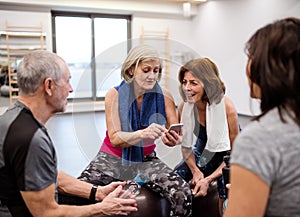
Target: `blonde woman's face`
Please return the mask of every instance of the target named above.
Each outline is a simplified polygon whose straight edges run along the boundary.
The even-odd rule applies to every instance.
[[[194,74],[189,71],[188,71],[184,73],[184,77],[182,83],[182,89],[185,95],[187,102],[192,103],[196,103],[202,99],[204,92],[204,85],[202,81],[197,78]]]
[[[159,60],[153,60],[149,61],[141,62],[136,69],[132,72],[134,79],[135,84],[141,89],[144,90],[150,90],[153,88],[157,81],[159,76],[160,63]]]

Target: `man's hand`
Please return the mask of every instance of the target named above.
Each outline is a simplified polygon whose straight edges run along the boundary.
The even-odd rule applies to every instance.
[[[122,187],[120,184],[118,187],[104,198],[102,202],[98,203],[99,207],[104,215],[128,215],[130,212],[137,211],[137,208],[136,199],[132,197],[128,198],[129,199],[119,198],[119,197],[122,192]]]
[[[113,191],[119,186],[123,186],[127,183],[125,182],[113,182],[109,184],[104,186],[99,186],[97,190],[96,196],[96,200],[98,201],[102,201],[105,197]]]

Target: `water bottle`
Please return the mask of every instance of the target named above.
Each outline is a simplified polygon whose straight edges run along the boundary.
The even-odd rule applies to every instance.
[[[135,180],[130,180],[126,182],[125,186],[122,188],[125,190],[123,194],[119,197],[122,198],[128,198],[130,194],[136,196],[140,193],[140,189],[142,185],[144,185],[147,181],[146,177],[142,174],[138,173],[134,179]]]
[[[230,174],[230,155],[225,155],[223,158],[224,163],[225,161],[225,165],[222,169],[222,171],[224,182],[225,189],[226,195],[226,199],[228,196],[228,189],[226,187],[227,184],[230,183],[230,176],[229,178]]]

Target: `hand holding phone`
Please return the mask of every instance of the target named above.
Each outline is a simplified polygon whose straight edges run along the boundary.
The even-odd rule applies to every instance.
[[[170,130],[173,130],[177,133],[179,133],[181,130],[183,126],[183,123],[179,123],[177,124],[172,124],[168,130],[170,133]]]

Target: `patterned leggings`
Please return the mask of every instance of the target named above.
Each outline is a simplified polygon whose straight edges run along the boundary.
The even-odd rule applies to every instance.
[[[103,152],[98,152],[98,154],[81,174],[79,178],[81,180],[96,184],[105,185],[118,180],[132,180],[139,173],[143,174],[148,179],[146,186],[168,199],[171,205],[170,217],[187,217],[192,216],[192,194],[188,183],[186,182],[177,174],[159,159],[156,157],[149,159],[145,162],[135,164],[131,166],[122,166],[122,159]]]

